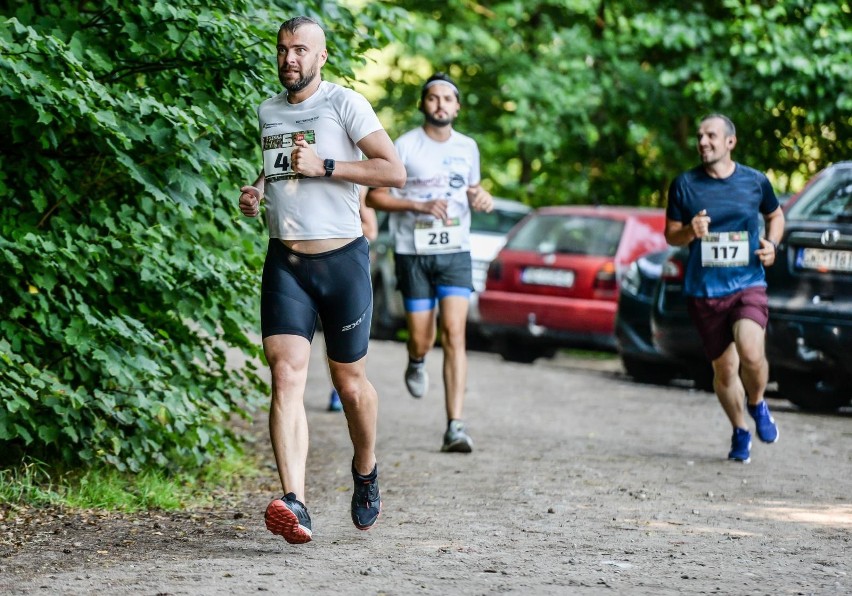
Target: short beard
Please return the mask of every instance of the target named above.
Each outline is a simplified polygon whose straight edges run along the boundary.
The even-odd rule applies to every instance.
[[[283,73],[279,75],[279,79],[284,88],[290,93],[296,93],[306,88],[316,77],[316,69],[312,69],[307,75],[308,76],[301,77],[293,83],[287,83],[283,75]]]
[[[454,121],[454,118],[450,117],[442,119],[433,116],[427,113],[424,113],[424,116],[427,123],[433,126],[440,128],[452,125]]]

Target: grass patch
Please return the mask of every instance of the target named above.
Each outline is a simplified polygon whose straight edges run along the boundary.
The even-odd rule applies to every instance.
[[[567,348],[561,351],[566,355],[570,357],[594,360],[610,360],[619,358],[618,352],[586,349]]]
[[[218,494],[241,494],[245,485],[261,474],[257,462],[239,452],[229,456],[214,460],[202,468],[172,473],[158,469],[150,469],[135,473],[120,472],[112,468],[98,467],[81,470],[62,471],[40,461],[29,461],[17,467],[0,470],[0,505],[25,505],[33,507],[61,506],[73,509],[96,509],[126,512],[146,510],[180,510],[210,505]]]

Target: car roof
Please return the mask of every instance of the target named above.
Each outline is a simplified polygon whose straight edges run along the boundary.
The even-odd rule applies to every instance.
[[[537,213],[543,215],[562,215],[607,217],[613,219],[627,219],[633,217],[657,217],[665,211],[661,208],[640,207],[630,206],[600,205],[563,205],[561,206],[553,206],[541,207],[536,210]]]
[[[530,206],[516,200],[499,197],[493,197],[494,207],[505,211],[529,212],[533,209]]]

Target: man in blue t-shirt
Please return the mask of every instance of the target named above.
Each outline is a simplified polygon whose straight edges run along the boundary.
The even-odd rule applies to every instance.
[[[768,363],[765,356],[765,329],[768,319],[768,310],[764,267],[773,265],[786,218],[765,174],[731,160],[731,153],[737,143],[735,127],[728,117],[712,113],[700,121],[696,141],[702,165],[679,175],[669,189],[665,236],[672,246],[689,245],[685,284],[689,313],[703,341],[705,352],[713,366],[715,392],[734,429],[728,459],[745,463],[750,461],[751,437],[745,418],[743,405],[747,400],[747,410],[755,421],[758,436],[763,442],[772,443],[778,440],[778,429],[763,398],[768,380]],[[765,237],[760,236],[759,217],[761,213],[765,221]]]

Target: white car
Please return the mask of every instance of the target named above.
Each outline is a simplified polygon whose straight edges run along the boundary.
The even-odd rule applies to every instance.
[[[471,219],[471,251],[473,284],[475,291],[471,298],[468,319],[469,331],[475,332],[479,319],[479,312],[477,304],[477,293],[483,291],[489,264],[505,244],[508,231],[531,211],[530,207],[518,201],[494,197],[494,210],[489,213],[473,212]],[[405,319],[401,296],[396,286],[393,252],[393,240],[388,229],[388,212],[378,212],[379,222],[379,236],[371,245],[371,264],[374,298],[372,337],[393,340],[405,326]]]

